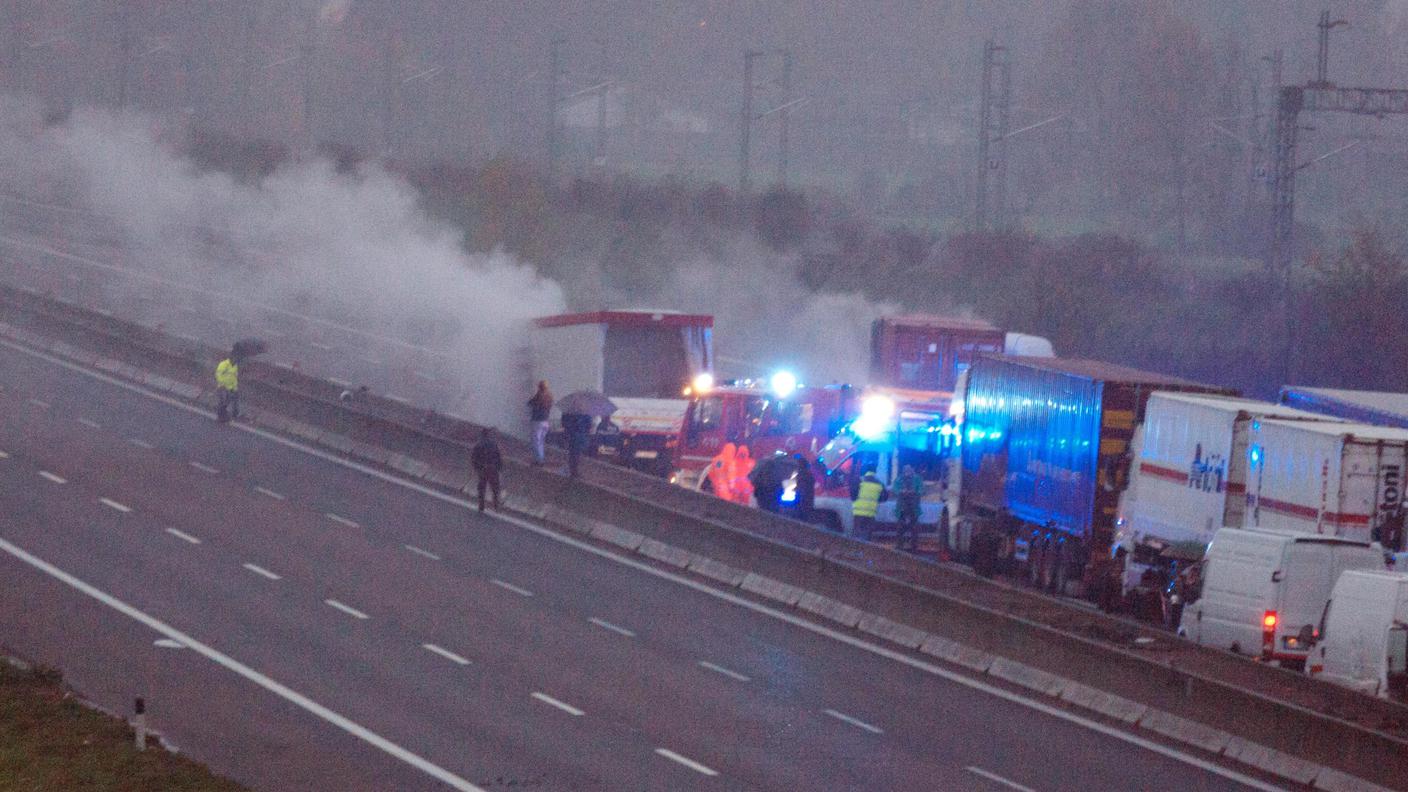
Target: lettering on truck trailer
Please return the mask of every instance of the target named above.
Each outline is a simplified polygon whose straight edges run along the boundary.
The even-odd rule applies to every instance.
[[[1382,466],[1382,483],[1379,500],[1381,515],[1389,513],[1400,505],[1402,493],[1401,487],[1402,479],[1401,466],[1394,464],[1387,464]]]
[[[1226,474],[1226,460],[1219,454],[1211,454],[1204,459],[1202,452],[1202,445],[1199,443],[1195,445],[1194,457],[1190,465],[1187,483],[1188,487],[1195,490],[1212,493],[1220,493],[1224,491]]]

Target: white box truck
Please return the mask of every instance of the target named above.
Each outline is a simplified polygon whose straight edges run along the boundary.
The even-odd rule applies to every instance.
[[[1126,550],[1125,589],[1133,587],[1146,569],[1161,567],[1164,573],[1174,560],[1194,561],[1201,558],[1216,529],[1224,527],[1242,528],[1246,502],[1248,436],[1253,425],[1264,418],[1337,422],[1337,419],[1267,402],[1223,396],[1158,391],[1150,396],[1143,421],[1132,444],[1128,486],[1122,495],[1116,526],[1116,544]]]
[[[1334,586],[1321,629],[1321,634],[1308,670],[1319,678],[1381,698],[1408,701],[1408,572],[1346,571]]]
[[[1378,541],[1394,553],[1403,550],[1403,492],[1405,468],[1408,464],[1408,430],[1351,423],[1335,423],[1265,419],[1253,423],[1248,449],[1247,511],[1242,525],[1291,533],[1339,537],[1363,542]]]
[[[1384,550],[1376,544],[1333,537],[1254,530],[1223,528],[1216,532],[1204,560],[1201,596],[1184,607],[1178,632],[1197,643],[1298,667],[1303,664],[1315,640],[1316,631],[1336,580],[1347,570],[1384,570]]]

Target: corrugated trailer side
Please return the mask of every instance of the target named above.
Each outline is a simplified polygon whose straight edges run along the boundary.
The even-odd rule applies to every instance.
[[[1108,554],[1131,442],[1150,394],[1157,390],[1235,395],[1234,391],[1098,361],[992,356],[979,359],[970,371],[965,399],[962,487],[960,494],[960,516],[979,519],[1008,538],[1010,556],[1019,563],[1032,559],[1033,576],[1043,584],[1057,586],[1080,571],[1081,559]]]
[[[1408,462],[1408,430],[1351,423],[1316,423],[1264,420],[1253,429],[1249,451],[1248,511],[1246,521],[1247,526],[1284,532],[1336,536],[1362,541],[1383,540],[1392,551],[1403,549],[1403,481]]]

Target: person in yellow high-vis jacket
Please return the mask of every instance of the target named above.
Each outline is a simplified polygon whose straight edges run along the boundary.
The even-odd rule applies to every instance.
[[[879,480],[874,471],[867,471],[864,476],[853,489],[853,536],[868,541],[874,525],[879,503],[887,499],[888,493],[885,487]]]
[[[215,376],[217,388],[217,420],[223,423],[239,416],[238,391],[239,358],[233,351],[231,355],[220,361],[215,370]]]

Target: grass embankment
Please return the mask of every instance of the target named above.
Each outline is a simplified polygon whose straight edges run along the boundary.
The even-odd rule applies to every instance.
[[[51,792],[59,790],[81,792],[132,792],[197,790],[215,792],[240,792],[245,788],[215,775],[200,764],[161,749],[152,738],[145,752],[135,750],[133,729],[122,720],[85,707],[74,698],[61,681],[58,672],[41,667],[24,671],[0,660],[0,791]]]

